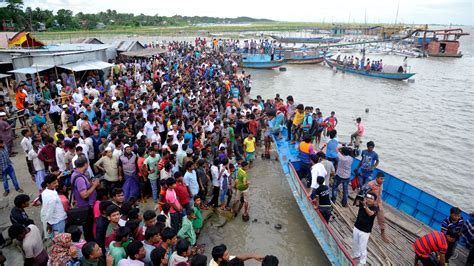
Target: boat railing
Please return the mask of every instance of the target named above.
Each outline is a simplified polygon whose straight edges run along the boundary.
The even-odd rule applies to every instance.
[[[299,198],[296,200],[303,205],[304,209],[303,214],[306,218],[311,229],[317,238],[323,238],[318,240],[318,241],[327,255],[332,264],[337,265],[356,265],[356,262],[354,261],[349,253],[337,238],[336,235],[330,226],[325,221],[321,213],[316,209],[314,209],[312,201],[310,198],[310,194],[306,191],[305,187],[299,177],[296,169],[299,168],[299,162],[288,162],[289,174],[294,186],[295,191],[293,191],[294,196]]]

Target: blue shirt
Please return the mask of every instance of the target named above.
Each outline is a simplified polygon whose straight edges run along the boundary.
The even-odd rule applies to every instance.
[[[457,233],[460,233],[462,229],[464,222],[464,221],[462,217],[456,222],[451,221],[450,217],[445,218],[441,224],[441,231],[445,233],[446,231],[451,230],[452,230]]]
[[[191,173],[188,171],[187,170],[185,174],[183,180],[186,185],[187,186],[188,186],[193,196],[198,194],[199,190],[199,185],[197,180],[197,176],[195,171],[194,169]]]
[[[327,144],[326,157],[329,158],[337,158],[337,151],[338,141],[335,137],[334,139],[330,139]]]
[[[96,116],[96,114],[94,110],[89,110],[91,111],[86,110],[85,112],[84,110],[84,114],[87,115],[89,121],[92,123],[92,121]]]
[[[303,121],[303,126],[312,125],[313,119],[311,114],[306,114]],[[312,128],[310,127],[308,128],[303,128],[303,131],[307,132]]]
[[[272,128],[275,129],[279,129],[282,124],[284,119],[284,115],[285,114],[281,113],[279,114],[273,119],[272,124]]]
[[[191,149],[193,148],[193,137],[192,133],[187,132],[184,134],[184,138],[185,140],[188,139],[190,140],[188,148]]]
[[[374,151],[370,152],[367,150],[363,150],[361,156],[362,157],[361,164],[361,168],[362,172],[369,174],[372,173],[375,162],[379,160],[378,154],[375,152]]]

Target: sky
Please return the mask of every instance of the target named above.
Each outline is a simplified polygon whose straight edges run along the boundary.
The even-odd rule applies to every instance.
[[[73,10],[75,14],[79,12],[88,13],[95,13],[109,9],[122,13],[132,13],[137,14],[171,16],[175,15],[192,16],[232,17],[245,16],[256,18],[264,18],[282,21],[313,22],[364,22],[366,15],[368,23],[388,23],[401,22],[407,24],[453,24],[474,25],[474,5],[472,0],[361,0],[357,1],[351,0],[293,0],[289,1],[245,0],[230,1],[222,0],[179,0],[175,1],[151,0],[134,0],[130,1],[120,0],[24,0],[25,6],[38,7],[46,9],[58,10],[63,8]],[[398,18],[396,15],[398,4],[399,6]]]

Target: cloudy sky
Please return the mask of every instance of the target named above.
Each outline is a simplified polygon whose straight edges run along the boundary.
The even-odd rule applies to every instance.
[[[394,23],[396,16],[397,6],[399,2],[398,22],[423,24],[428,23],[474,25],[474,5],[472,0],[341,0],[324,1],[320,0],[298,0],[284,1],[252,0],[227,1],[223,0],[184,0],[172,1],[134,0],[130,1],[120,0],[23,0],[26,6],[38,7],[56,10],[63,8],[72,10],[76,12],[93,13],[110,9],[114,9],[121,13],[130,13],[152,15],[156,14],[168,16],[176,15],[193,16],[205,16],[228,17],[247,16],[257,18],[265,18],[284,21],[333,22],[364,22],[364,14],[367,13],[367,21],[371,23]]]

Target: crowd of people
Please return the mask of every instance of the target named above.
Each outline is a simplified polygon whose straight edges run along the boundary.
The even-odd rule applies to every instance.
[[[207,259],[203,254],[204,247],[196,243],[203,226],[203,214],[210,208],[231,211],[236,217],[242,209],[242,220],[249,221],[249,177],[247,171],[252,167],[267,119],[264,109],[273,107],[274,101],[264,102],[260,96],[249,102],[246,97],[251,88],[251,77],[244,72],[238,73],[235,58],[199,40],[193,45],[186,42],[170,42],[166,53],[146,60],[118,60],[110,72],[92,71],[86,73],[84,80],[75,80],[74,75],[62,73],[57,80],[52,72],[36,76],[27,75],[25,80],[15,85],[15,95],[3,101],[14,102],[13,108],[0,108],[0,160],[6,197],[9,192],[7,174],[18,192],[22,193],[10,157],[16,155],[12,150],[16,123],[21,126],[21,146],[29,172],[36,185],[39,197],[32,199],[26,194],[17,194],[11,216],[12,226],[7,230],[11,239],[17,239],[22,247],[26,265],[78,265],[206,265]],[[225,244],[212,248],[210,265],[242,265],[244,260],[255,259],[266,265],[279,265],[275,256],[230,256]],[[29,218],[25,210],[31,202],[35,205],[41,205],[41,222]],[[52,247],[47,249],[43,244],[44,238],[52,240]],[[141,211],[140,206],[150,206],[150,197],[152,202],[150,210]]]
[[[88,71],[82,80],[76,80],[73,74],[63,73],[56,79],[53,73],[35,76],[27,75],[26,80],[14,85],[14,95],[0,94],[0,161],[5,197],[9,194],[9,178],[20,195],[16,195],[10,218],[13,225],[8,230],[9,237],[20,242],[27,265],[208,265],[208,260],[197,241],[204,223],[204,213],[210,208],[231,212],[237,217],[242,210],[242,221],[249,221],[249,169],[253,167],[258,146],[264,144],[263,158],[269,158],[272,136],[282,139],[282,128],[286,127],[288,140],[297,145],[302,166],[298,173],[311,191],[311,199],[326,221],[330,222],[333,203],[337,200],[340,184],[343,192],[341,205],[348,206],[348,184],[361,188],[362,193],[357,204],[359,209],[353,232],[353,255],[365,265],[368,240],[376,217],[385,240],[385,232],[382,199],[384,173],[373,174],[380,161],[373,141],[367,142],[367,149],[362,151],[355,182],[350,181],[353,158],[358,154],[365,129],[361,118],[357,118],[355,130],[347,146],[342,146],[337,137],[337,119],[334,111],[324,118],[320,109],[296,103],[292,96],[264,100],[259,95],[254,99],[248,99],[252,84],[250,75],[238,72],[237,59],[227,51],[240,43],[214,40],[210,43],[198,37],[193,45],[186,42],[170,42],[166,53],[149,59],[116,61],[110,72]],[[36,185],[39,197],[33,199],[23,193],[10,158],[16,155],[13,150],[17,121],[21,127],[21,147],[30,174]],[[277,257],[254,255],[230,256],[226,246],[222,244],[212,248],[209,265],[243,265],[244,260],[255,259],[265,265],[278,265]],[[454,230],[458,239],[465,224],[453,215],[444,227],[442,235],[451,243]],[[41,205],[41,222],[30,219],[25,211],[32,199],[33,205]],[[248,53],[259,47],[265,52],[273,50],[272,43],[263,41],[243,44]],[[415,250],[421,259],[426,251],[416,246]],[[42,241],[46,238],[52,242],[52,247],[46,248]],[[434,251],[452,250],[452,245]],[[143,211],[141,206],[150,206],[150,200],[153,207]]]

